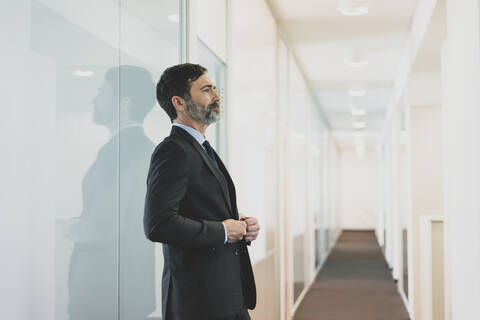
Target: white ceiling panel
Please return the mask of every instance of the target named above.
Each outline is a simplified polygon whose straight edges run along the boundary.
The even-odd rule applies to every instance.
[[[418,0],[371,0],[363,1],[368,7],[368,14],[361,16],[343,16],[338,9],[338,0],[270,0],[269,2],[276,17],[290,42],[307,79],[317,98],[339,144],[344,145],[353,142],[353,134],[352,121],[359,120],[366,122],[367,126],[365,130],[369,137],[368,141],[374,143],[373,135],[380,129],[385,116],[385,109],[392,91],[393,83],[404,47]],[[367,60],[367,66],[352,68],[345,63],[350,55],[358,53]],[[352,98],[348,94],[348,89],[352,86],[363,86],[366,91],[365,96]],[[364,117],[353,117],[350,113],[350,106],[352,102],[367,111]]]

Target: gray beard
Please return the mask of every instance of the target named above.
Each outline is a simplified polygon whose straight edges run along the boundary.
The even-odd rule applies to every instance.
[[[190,115],[192,119],[205,124],[210,124],[215,122],[219,120],[219,114],[213,113],[213,104],[206,107],[200,104],[194,102],[190,99],[186,99],[186,112]]]

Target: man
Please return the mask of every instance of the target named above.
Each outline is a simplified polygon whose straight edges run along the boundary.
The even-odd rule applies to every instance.
[[[68,312],[72,320],[90,320],[121,319],[136,320],[145,319],[155,308],[154,273],[154,245],[145,241],[141,220],[144,204],[146,172],[149,164],[149,158],[155,146],[146,136],[142,126],[144,119],[154,106],[155,100],[154,92],[155,85],[149,72],[141,67],[124,65],[109,69],[93,101],[93,122],[108,129],[112,138],[100,148],[96,158],[83,179],[82,188],[83,209],[79,217],[71,219],[71,226],[65,235],[74,243],[69,272],[69,299]]]
[[[218,319],[239,320],[250,319],[247,309],[254,309],[256,302],[256,289],[248,251],[246,245],[257,238],[259,230],[257,219],[238,216],[234,184],[224,165],[204,136],[208,126],[220,118],[220,98],[213,83],[202,66],[193,64],[182,64],[165,69],[157,85],[157,99],[173,123],[170,136],[158,145],[153,154],[148,175],[144,222],[146,236],[152,241],[163,243],[164,265],[162,285],[162,312],[164,320],[214,320]]]

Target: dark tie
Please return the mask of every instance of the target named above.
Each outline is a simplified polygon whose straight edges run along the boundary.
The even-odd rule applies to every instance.
[[[214,163],[217,165],[217,163],[215,157],[214,151],[213,149],[207,140],[205,140],[203,144],[204,148],[206,149],[207,153]]]

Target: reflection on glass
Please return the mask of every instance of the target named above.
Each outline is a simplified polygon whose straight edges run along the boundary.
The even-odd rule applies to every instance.
[[[399,166],[400,173],[399,176],[399,188],[401,197],[399,202],[400,206],[400,212],[402,231],[402,249],[403,257],[402,261],[403,265],[402,272],[403,276],[402,281],[404,293],[408,300],[409,295],[408,280],[408,232],[407,230],[409,210],[408,205],[410,202],[408,198],[408,187],[409,183],[408,180],[407,153],[407,149],[406,145],[407,141],[407,112],[403,108],[400,114],[401,127],[400,129]]]
[[[119,123],[120,129],[116,136],[119,140],[119,190],[119,297],[120,319],[143,319],[155,310],[155,283],[154,270],[155,266],[154,245],[145,238],[143,227],[143,212],[146,189],[146,178],[154,145],[144,132],[143,123],[146,116],[152,109],[155,103],[155,87],[150,72],[140,67],[132,66],[120,66],[109,71],[106,76],[107,80],[109,73],[117,74],[121,84],[113,89],[114,95],[119,97]]]
[[[142,125],[144,119],[154,105],[154,85],[150,73],[143,68],[132,66],[120,66],[108,70],[93,102],[94,107],[93,122],[108,129],[111,137],[99,150],[96,158],[88,170],[82,182],[82,211],[79,217],[70,219],[71,226],[65,231],[65,236],[74,244],[69,269],[69,295],[68,312],[71,319],[112,319],[117,317],[118,303],[121,308],[122,319],[143,319],[155,309],[154,274],[154,257],[153,244],[145,240],[142,223],[146,173],[148,169],[149,159],[154,147],[153,143],[145,136]],[[116,291],[120,292],[118,301]]]
[[[306,142],[307,134],[307,120],[306,116],[307,110],[306,87],[300,72],[293,58],[290,58],[290,105],[292,106],[290,110],[290,118],[295,120],[290,122],[289,139],[289,179],[288,183],[289,189],[289,206],[290,224],[292,232],[293,264],[294,283],[293,285],[294,295],[295,300],[305,287],[305,256],[306,252],[304,235],[306,230],[306,219],[308,195],[308,180],[306,168],[308,151]]]
[[[403,234],[403,289],[406,297],[408,298],[408,245],[407,230],[403,228],[402,236]]]
[[[119,78],[120,86],[118,119],[120,124],[119,177],[119,252],[118,279],[119,319],[129,320],[134,319],[160,319],[162,310],[161,277],[163,269],[163,257],[161,244],[148,241],[143,232],[143,215],[146,181],[151,154],[155,146],[168,135],[171,129],[170,119],[156,103],[156,84],[161,74],[166,68],[179,63],[179,31],[182,21],[178,0],[151,1],[147,0],[122,0],[120,16],[120,60],[122,64]],[[132,106],[131,111],[127,108],[130,102]]]
[[[324,126],[321,115],[315,101],[309,97],[311,113],[308,118],[309,124],[310,147],[309,148],[309,164],[310,172],[308,176],[309,183],[308,194],[310,204],[309,206],[311,211],[312,223],[314,230],[314,243],[313,247],[314,267],[316,270],[322,262],[323,255],[327,255],[322,250],[323,243],[322,238],[322,226],[324,228],[322,211],[324,205],[323,188],[324,179],[323,170],[323,158],[325,155],[322,145],[323,131]]]
[[[293,287],[294,293],[294,300],[295,302],[303,290],[305,286],[304,263],[304,235],[298,235],[293,238],[294,262],[294,283]]]
[[[22,254],[29,259],[16,264],[18,270],[29,270],[24,284],[12,295],[25,297],[29,302],[21,306],[38,319],[152,319],[158,312],[160,289],[156,290],[156,278],[163,262],[156,255],[155,246],[144,237],[142,224],[146,174],[155,138],[167,136],[163,123],[170,122],[152,118],[164,112],[151,110],[155,103],[155,79],[168,66],[178,63],[178,22],[170,22],[167,16],[179,13],[178,0],[152,1],[58,1],[32,0],[9,3],[9,19],[4,21],[9,33],[19,42],[6,44],[18,59],[4,59],[16,72],[8,72],[11,91],[26,95],[21,99],[8,99],[15,116],[11,118],[27,141],[28,149],[20,137],[11,140],[11,145],[20,145],[29,152],[15,157],[28,159],[29,167],[14,179],[32,183],[21,187],[24,194],[28,194],[33,210],[25,210],[24,219],[31,222],[25,242],[32,243]]]
[[[315,229],[315,249],[314,253],[315,261],[315,268],[318,268],[321,262],[321,239],[320,228],[316,228],[318,229]]]

